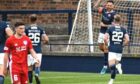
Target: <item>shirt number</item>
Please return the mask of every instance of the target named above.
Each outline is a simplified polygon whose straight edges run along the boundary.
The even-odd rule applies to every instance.
[[[114,41],[121,42],[123,37],[123,32],[121,32],[113,31],[112,41]]]
[[[32,41],[32,43],[39,43],[40,41],[40,33],[29,33],[28,35],[29,37]]]
[[[18,76],[16,75],[13,76],[14,80],[14,81],[18,81]]]

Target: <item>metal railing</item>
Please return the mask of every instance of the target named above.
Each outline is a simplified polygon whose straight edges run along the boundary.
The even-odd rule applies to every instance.
[[[62,53],[60,52],[65,53],[96,53],[100,54],[104,52],[100,51],[99,46],[98,48],[98,43],[90,44],[69,44],[65,43],[61,44],[54,43],[50,43],[46,45],[47,47],[48,48],[44,47],[44,51],[51,52],[57,52]],[[138,53],[134,52],[135,53],[129,52],[133,50],[133,48],[138,47],[140,44],[130,44],[132,45],[124,46],[123,53],[124,54],[126,54],[132,56],[140,57],[140,52],[136,52]],[[79,51],[72,51],[74,52],[68,51],[66,51],[68,45],[71,46],[75,47],[78,46],[78,47],[83,46],[88,48],[86,48],[87,50],[85,52],[81,50],[82,51],[77,52]],[[90,46],[93,46],[94,47],[94,51],[92,52],[90,52]]]

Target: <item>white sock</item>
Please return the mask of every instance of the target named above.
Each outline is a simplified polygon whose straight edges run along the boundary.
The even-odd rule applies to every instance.
[[[114,79],[110,79],[109,83],[107,84],[113,84]]]
[[[121,66],[121,64],[119,62],[116,66],[116,67],[119,72],[119,74],[122,74],[123,72]]]
[[[114,79],[110,79],[110,81],[114,81]]]

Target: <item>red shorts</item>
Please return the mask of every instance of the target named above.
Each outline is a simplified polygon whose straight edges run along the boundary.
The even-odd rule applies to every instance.
[[[11,80],[13,84],[20,84],[18,83],[23,84],[28,84],[28,69],[27,64],[12,64],[12,66],[10,66],[10,70]]]

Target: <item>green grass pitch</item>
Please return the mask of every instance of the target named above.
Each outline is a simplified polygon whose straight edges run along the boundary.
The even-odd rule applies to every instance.
[[[47,71],[49,72],[41,72],[40,76],[41,80],[42,83],[40,84],[107,84],[110,78],[110,74],[101,75],[96,73],[90,73],[74,72],[51,72]],[[127,74],[127,75],[125,74],[121,75],[117,74],[116,81],[115,79],[114,84],[140,84],[140,75]],[[10,82],[10,78],[8,77],[6,77],[5,82],[5,84],[11,84]],[[36,84],[35,82],[34,80],[34,84]]]

